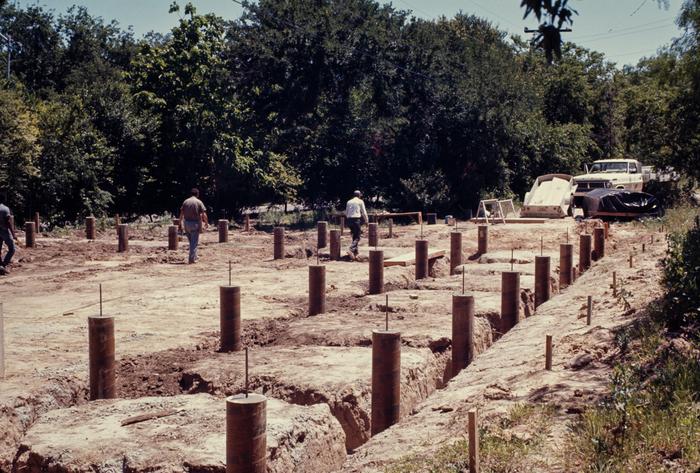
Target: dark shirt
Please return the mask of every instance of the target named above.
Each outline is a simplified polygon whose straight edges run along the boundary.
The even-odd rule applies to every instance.
[[[10,226],[10,217],[12,214],[9,208],[5,204],[0,204],[0,230],[8,230]]]

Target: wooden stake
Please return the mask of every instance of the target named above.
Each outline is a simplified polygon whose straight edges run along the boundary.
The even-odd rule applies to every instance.
[[[248,347],[246,347],[245,350],[245,396],[248,397],[249,391],[249,377],[248,379],[249,371],[249,362],[248,351]]]
[[[102,294],[102,285],[100,282],[99,287],[99,310],[100,316],[103,316],[103,306],[102,299],[103,301]]]
[[[388,299],[388,294],[386,295],[385,304],[385,330],[387,331],[389,330],[388,326],[389,328],[388,320],[389,322]]]
[[[513,271],[514,267],[514,250],[512,247],[511,252],[511,271]]]
[[[4,314],[3,310],[4,310],[2,301],[0,304],[0,379],[5,379],[5,350],[4,327]]]
[[[632,268],[633,268],[633,256],[634,255],[630,254],[629,259],[629,267]]]
[[[228,267],[229,285],[230,287],[232,284],[232,263],[230,259],[228,263]]]
[[[546,336],[546,343],[545,358],[546,356],[545,365],[545,369],[551,371],[552,369],[552,335],[548,334]]]
[[[466,293],[465,292],[465,274],[464,267],[462,267],[462,294]]]
[[[615,297],[617,296],[616,277],[616,273],[614,270],[612,275],[613,281],[613,296]]]
[[[468,412],[468,424],[469,446],[469,473],[480,473],[479,456],[479,441],[477,409],[473,409]]]
[[[591,325],[592,313],[592,296],[589,295],[587,298],[587,325]]]

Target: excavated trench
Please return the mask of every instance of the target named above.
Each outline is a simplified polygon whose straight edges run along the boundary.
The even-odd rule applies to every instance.
[[[383,304],[370,297],[332,295],[332,286],[327,301],[327,314],[314,317],[300,317],[307,300],[301,297],[289,302],[298,309],[291,312],[297,316],[243,322],[243,343],[252,347],[256,366],[249,378],[249,388],[295,405],[305,406],[326,405],[344,431],[346,452],[351,452],[369,439],[371,393],[369,380],[371,371],[371,328],[381,328],[386,311],[392,315],[392,327],[402,332],[402,417],[411,415],[416,406],[450,380],[450,336],[433,330],[420,334],[421,327],[411,334],[411,323],[426,316],[419,305]],[[217,354],[218,332],[209,332],[195,347],[170,349],[142,355],[121,357],[118,362],[117,382],[120,397],[135,400],[152,396],[165,397],[186,394],[207,394],[219,398],[244,391],[241,353]],[[9,421],[2,421],[2,458],[9,458],[4,452],[15,452],[13,465],[0,463],[0,471],[19,471],[24,452],[20,450],[21,439],[40,415],[51,410],[77,406],[87,401],[86,376],[69,375],[47,384],[46,390],[35,394],[12,406],[2,406],[1,417]],[[419,293],[460,290],[461,282],[441,279],[449,275],[449,267],[443,260],[430,267],[432,279],[416,282],[409,269],[396,271],[387,276],[385,284],[392,300],[398,291],[415,291]],[[477,308],[475,354],[482,353],[499,338],[500,312],[494,308],[481,310]],[[526,318],[534,313],[534,296],[528,288],[521,291],[521,307]],[[335,362],[336,380],[329,380],[328,358],[346,352]],[[301,370],[292,364],[312,358]],[[444,327],[448,321],[446,316],[436,324]],[[344,370],[348,363],[352,364],[350,377]],[[483,261],[484,267],[496,263]]]

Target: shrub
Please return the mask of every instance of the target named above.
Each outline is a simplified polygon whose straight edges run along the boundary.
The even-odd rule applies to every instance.
[[[667,255],[663,262],[663,277],[662,282],[666,290],[664,306],[665,319],[669,329],[675,330],[700,324],[700,228],[696,226],[683,233],[671,233],[668,238],[669,247]]]

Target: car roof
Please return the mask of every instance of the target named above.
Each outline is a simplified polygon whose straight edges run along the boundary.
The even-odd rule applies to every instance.
[[[638,160],[633,159],[622,158],[618,159],[609,159],[595,160],[594,163],[616,162],[635,162]]]

